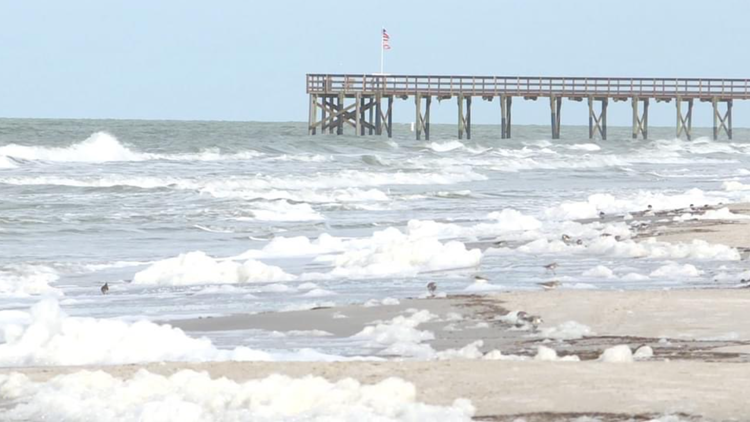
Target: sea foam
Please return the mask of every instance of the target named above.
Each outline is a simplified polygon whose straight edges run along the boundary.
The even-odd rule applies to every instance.
[[[134,275],[133,284],[189,285],[194,284],[246,283],[292,281],[297,277],[284,272],[281,268],[264,264],[262,262],[251,259],[241,263],[230,260],[221,261],[213,258],[201,251],[195,251],[179,255],[178,257],[161,260]]]
[[[5,410],[5,416],[11,420],[33,420],[98,421],[102,422],[175,421],[197,422],[250,420],[263,422],[280,421],[318,422],[331,421],[393,422],[423,421],[470,422],[475,410],[468,400],[456,399],[451,406],[427,405],[416,401],[417,391],[413,384],[397,378],[388,378],[375,384],[363,384],[350,378],[332,382],[320,377],[291,378],[283,375],[273,375],[262,379],[238,382],[223,378],[212,379],[207,373],[184,370],[165,376],[140,370],[130,378],[120,379],[101,371],[80,371],[72,374],[60,375],[45,383],[33,382],[24,375],[16,373],[0,375],[0,395],[12,399],[13,405]]]
[[[241,361],[312,360],[316,361],[345,360],[340,357],[327,355],[306,349],[295,352],[272,354],[244,347],[227,350],[219,349],[207,338],[191,338],[180,329],[147,321],[128,322],[111,319],[100,319],[88,317],[71,317],[61,310],[57,300],[44,299],[32,307],[28,312],[10,311],[0,311],[0,366],[96,365],[120,364],[168,361]]]

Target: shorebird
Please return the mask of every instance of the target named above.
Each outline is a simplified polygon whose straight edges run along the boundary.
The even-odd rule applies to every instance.
[[[487,283],[489,280],[489,278],[483,275],[474,275],[474,277],[473,277],[476,283]]]
[[[437,289],[437,284],[434,282],[430,282],[427,284],[427,288],[429,293],[433,298],[435,295],[435,293]]]
[[[558,266],[559,265],[555,262],[553,262],[551,263],[543,266],[547,271],[551,271],[554,275],[555,273],[555,271]]]
[[[531,316],[529,321],[532,326],[534,330],[537,330],[539,325],[540,325],[543,323],[543,319],[539,316]]]
[[[561,238],[564,243],[569,244],[571,241],[572,240],[570,236],[566,234],[562,234],[562,236]]]
[[[104,282],[106,283],[100,288],[102,294],[107,294],[109,290],[108,282]]]
[[[541,286],[546,290],[551,290],[556,288],[560,286],[561,282],[557,280],[552,280],[552,281],[537,283],[537,284]]]
[[[605,213],[602,211],[599,212],[599,217],[600,219],[604,219],[605,217]]]
[[[518,328],[528,327],[530,324],[535,331],[543,321],[540,316],[530,315],[524,311],[519,311],[516,316],[516,321],[515,326]]]

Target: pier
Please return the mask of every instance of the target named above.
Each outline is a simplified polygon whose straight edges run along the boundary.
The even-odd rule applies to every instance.
[[[455,100],[457,105],[457,123],[458,139],[471,139],[471,111],[474,97],[491,103],[497,98],[501,139],[509,139],[512,133],[512,105],[514,99],[550,101],[551,139],[559,139],[561,134],[561,118],[563,99],[580,102],[587,101],[589,113],[589,138],[607,139],[607,110],[609,102],[629,101],[632,106],[632,138],[648,139],[648,116],[650,103],[674,102],[676,113],[676,136],[691,139],[693,108],[695,101],[711,102],[713,113],[713,137],[716,141],[722,134],[732,140],[732,101],[750,99],[749,79],[650,78],[453,76],[427,76],[362,74],[307,74],[306,89],[310,100],[308,130],[309,135],[325,132],[343,134],[345,127],[353,127],[355,135],[393,135],[392,116],[395,99],[408,100],[413,97],[415,109],[414,131],[417,139],[430,139],[430,110],[433,98],[438,101]]]

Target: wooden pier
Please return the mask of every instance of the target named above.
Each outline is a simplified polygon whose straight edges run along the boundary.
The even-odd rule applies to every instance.
[[[395,98],[406,100],[413,96],[415,104],[415,127],[416,139],[430,139],[430,109],[433,98],[439,101],[457,99],[458,139],[471,138],[472,99],[476,97],[490,102],[497,98],[500,105],[500,138],[511,138],[513,97],[527,100],[550,99],[551,139],[559,139],[561,132],[561,116],[563,99],[580,102],[587,101],[589,113],[589,138],[607,139],[607,110],[609,102],[630,101],[632,105],[632,137],[646,139],[648,135],[648,114],[651,101],[658,103],[676,101],[676,136],[691,139],[694,101],[711,102],[713,109],[713,138],[718,140],[722,133],[732,140],[732,101],[750,99],[750,85],[747,79],[614,78],[556,77],[516,77],[450,76],[307,74],[306,88],[310,101],[308,132],[312,135],[325,132],[342,134],[346,126],[354,127],[355,134],[392,135],[392,115]]]

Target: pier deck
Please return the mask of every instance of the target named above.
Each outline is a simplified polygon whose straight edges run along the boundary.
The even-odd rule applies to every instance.
[[[552,139],[560,138],[560,116],[563,100],[587,101],[589,106],[589,138],[599,136],[605,140],[607,135],[607,109],[609,101],[631,101],[633,113],[632,138],[648,138],[648,112],[650,101],[663,102],[676,101],[676,136],[692,137],[693,101],[711,102],[713,107],[713,138],[718,139],[721,133],[732,139],[732,110],[733,100],[750,100],[750,85],[747,79],[647,78],[523,77],[477,76],[460,76],[307,74],[306,89],[310,97],[309,134],[316,134],[318,130],[341,134],[345,126],[352,126],[359,135],[385,133],[392,137],[392,113],[395,98],[407,100],[413,96],[415,104],[415,129],[417,140],[423,135],[428,139],[430,134],[430,109],[433,98],[440,101],[456,98],[458,117],[458,138],[471,137],[471,118],[472,98],[477,97],[487,101],[500,100],[500,134],[503,139],[511,137],[513,97],[527,100],[548,99],[550,103],[550,118]]]

